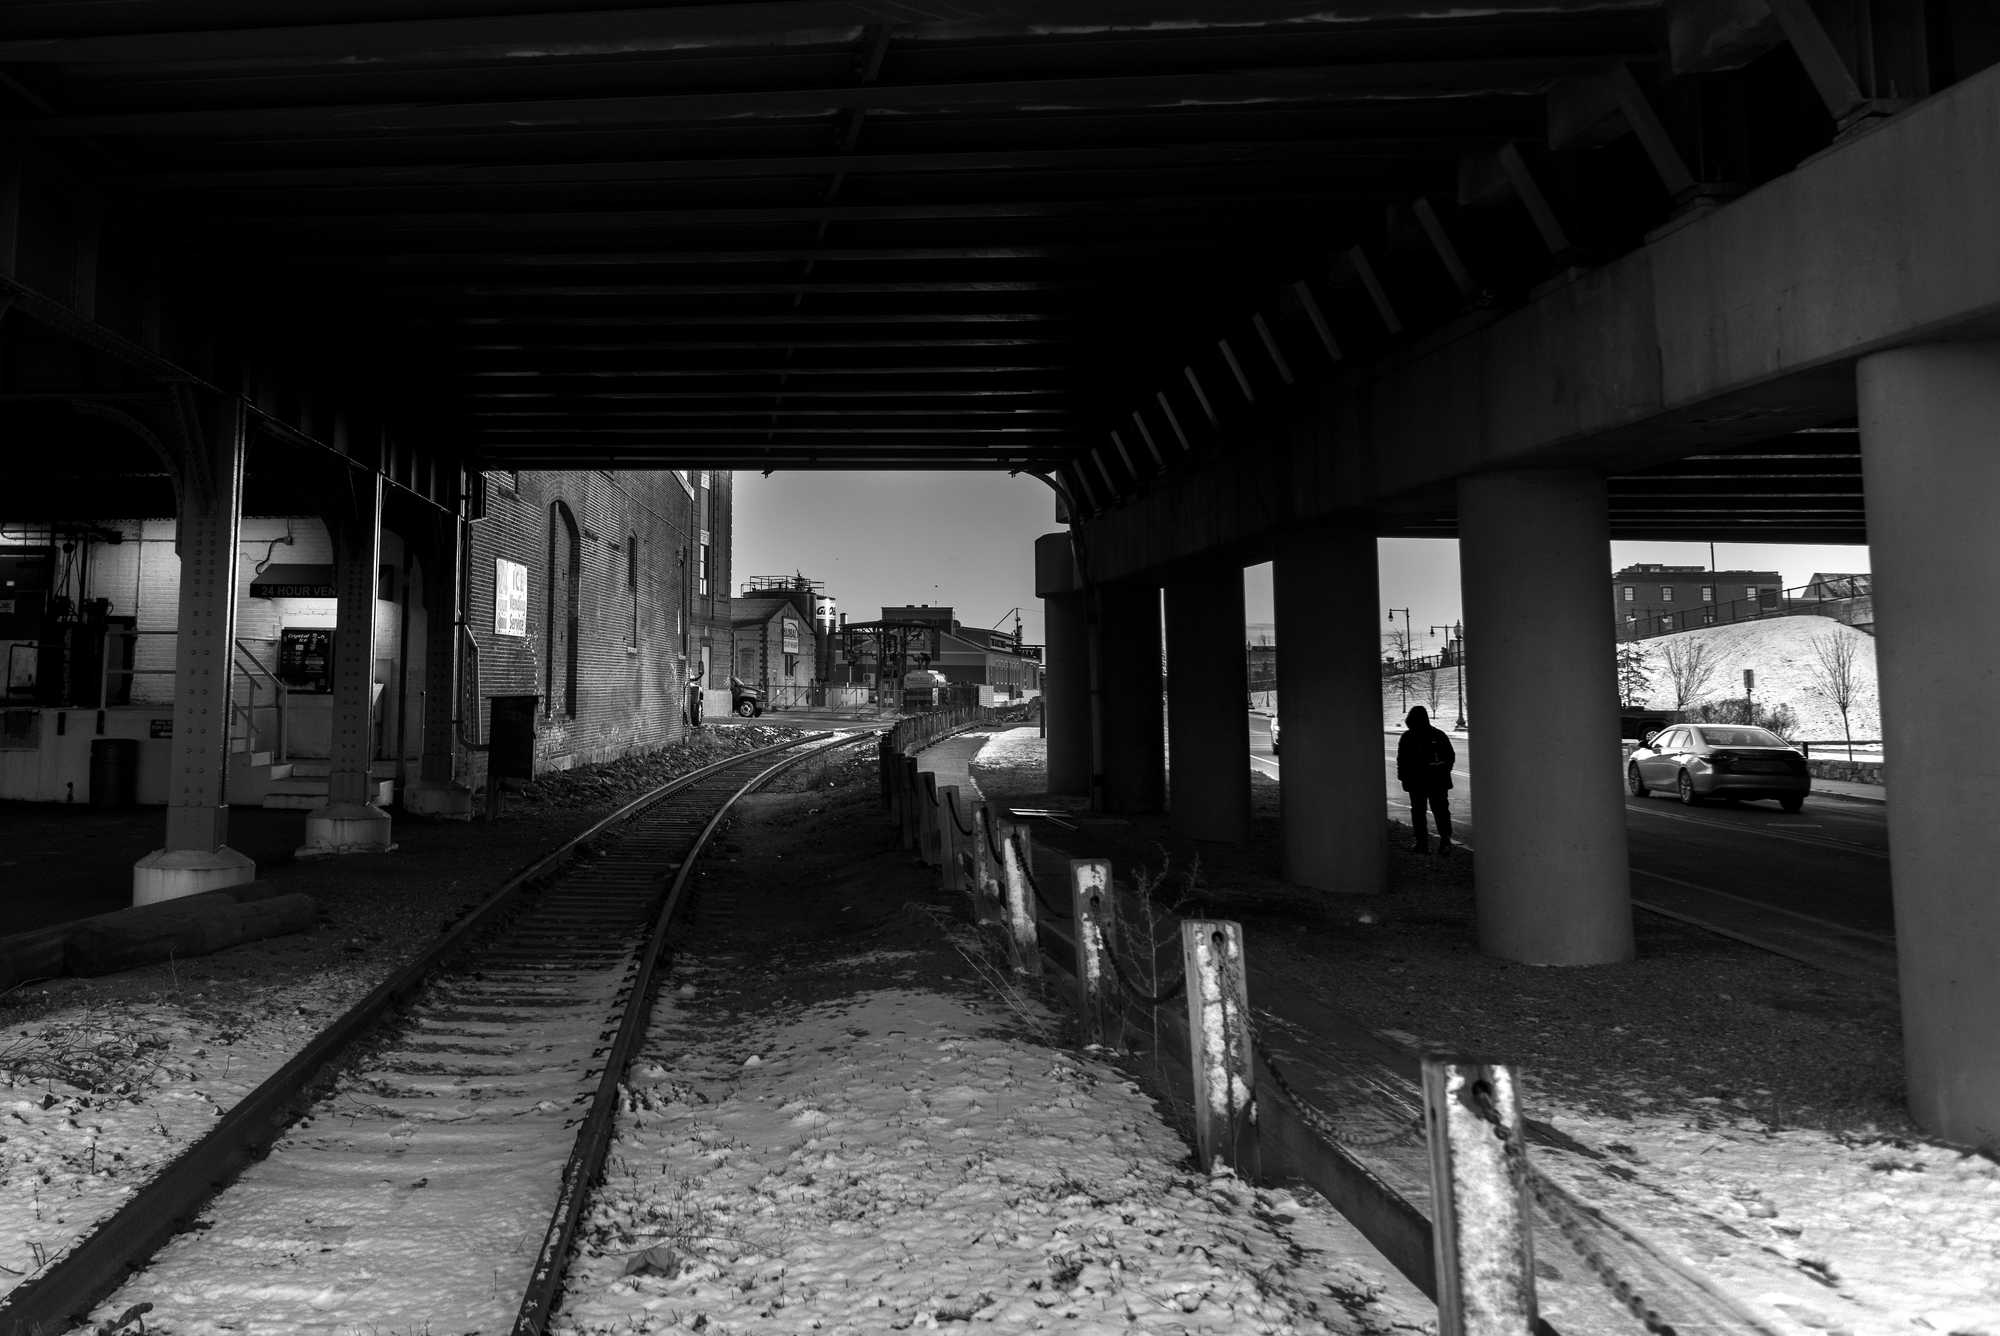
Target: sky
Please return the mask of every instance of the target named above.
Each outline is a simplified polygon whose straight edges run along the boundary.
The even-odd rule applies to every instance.
[[[732,577],[739,588],[751,576],[788,578],[798,572],[826,587],[850,621],[874,620],[887,604],[950,604],[963,624],[976,627],[1008,626],[1018,606],[1026,643],[1044,642],[1041,608],[1034,592],[1033,539],[1058,530],[1053,494],[1038,480],[987,472],[929,473],[925,472],[735,474]],[[1379,582],[1386,629],[1388,608],[1409,609],[1417,650],[1432,652],[1428,627],[1461,621],[1456,540],[1384,539],[1379,542]],[[1717,543],[1713,557],[1721,569],[1778,569],[1787,588],[1805,584],[1815,572],[1870,571],[1868,549],[1858,546],[1795,546]],[[1708,566],[1708,543],[1612,543],[1606,573],[1639,562]],[[1246,571],[1246,623],[1274,621],[1269,566]]]
[[[876,620],[884,606],[911,604],[950,605],[964,626],[1009,629],[1019,608],[1025,644],[1044,643],[1042,609],[1035,593],[1033,541],[1040,535],[1059,531],[1053,492],[1033,477],[977,472],[781,472],[768,476],[746,471],[734,474],[732,577],[738,590],[751,577],[789,578],[796,573],[822,585],[851,623]]]

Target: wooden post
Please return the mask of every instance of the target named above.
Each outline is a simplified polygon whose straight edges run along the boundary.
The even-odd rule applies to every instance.
[[[942,888],[948,892],[963,892],[966,880],[961,862],[964,842],[958,822],[959,792],[957,785],[945,785],[940,790],[939,824],[941,879]]]
[[[1072,859],[1069,864],[1075,938],[1078,1009],[1085,1044],[1120,1050],[1124,1040],[1124,1007],[1122,994],[1108,950],[1118,926],[1109,860]]]
[[[1037,908],[1028,878],[1026,833],[1018,824],[1002,829],[1000,847],[1012,961],[1016,972],[1039,978],[1043,971],[1039,946]]]
[[[1197,1156],[1204,1171],[1211,1171],[1219,1158],[1249,1182],[1260,1176],[1255,1129],[1252,1051],[1241,927],[1231,920],[1183,920],[1182,937],[1194,1095]]]
[[[925,864],[936,867],[940,861],[939,850],[941,842],[940,803],[935,772],[920,773],[918,811],[919,815],[918,848],[920,857]]]
[[[891,768],[894,754],[890,745],[890,735],[885,733],[878,742],[878,784],[883,806],[893,822],[895,818],[895,804],[893,788],[893,777]]]
[[[1433,1180],[1432,1205],[1440,1336],[1527,1336],[1536,1326],[1533,1255],[1517,1094],[1511,1072],[1507,1067],[1428,1055],[1422,1061],[1422,1083]]]
[[[914,754],[901,757],[899,790],[901,797],[901,847],[907,850],[915,849],[917,845],[917,805],[921,797],[918,783],[919,769]]]
[[[974,812],[973,855],[973,883],[971,889],[975,922],[982,925],[1002,923],[1001,907],[1003,896],[999,883],[1001,872],[993,855],[990,810],[981,804]]]

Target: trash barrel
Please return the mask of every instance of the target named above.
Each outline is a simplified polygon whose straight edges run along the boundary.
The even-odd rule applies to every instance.
[[[94,807],[120,808],[136,806],[140,747],[140,740],[129,738],[98,738],[91,741],[89,773],[89,804]]]

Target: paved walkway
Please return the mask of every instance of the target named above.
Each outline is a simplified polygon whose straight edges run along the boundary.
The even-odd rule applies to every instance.
[[[975,802],[983,796],[970,772],[970,764],[992,734],[989,730],[956,735],[924,749],[917,754],[918,771],[934,773],[939,789],[957,784],[962,794],[968,794]]]

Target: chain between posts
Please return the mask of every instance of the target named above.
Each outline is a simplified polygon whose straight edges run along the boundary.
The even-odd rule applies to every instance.
[[[1357,1149],[1375,1148],[1413,1139],[1422,1140],[1424,1127],[1421,1115],[1410,1118],[1404,1125],[1362,1137],[1342,1131],[1334,1119],[1313,1106],[1291,1085],[1276,1057],[1264,1043],[1254,1021],[1251,1026],[1251,1039],[1254,1052],[1269,1072],[1278,1091],[1314,1132],[1332,1144]]]
[[[1517,1139],[1511,1136],[1488,1091],[1482,1088],[1473,1090],[1473,1106],[1493,1130],[1514,1173],[1525,1183],[1533,1200],[1548,1215],[1569,1244],[1613,1295],[1653,1336],[1678,1336],[1677,1329],[1657,1312],[1632,1285],[1617,1273],[1606,1256],[1585,1238],[1585,1226],[1577,1221],[1578,1212],[1533,1171]]]
[[[975,833],[975,827],[960,823],[955,795],[947,795],[946,800],[950,807],[952,821],[963,836],[970,837]]]
[[[1147,993],[1136,984],[1128,974],[1124,964],[1105,936],[1101,932],[1097,936],[1098,944],[1112,964],[1121,985],[1134,1000],[1144,1005],[1157,1007],[1173,1000],[1183,993],[1187,984],[1185,971],[1170,985],[1158,995]]]
[[[1026,858],[1021,858],[1020,863],[1025,879],[1038,902],[1051,917],[1061,920],[1070,920],[1073,916],[1072,912],[1064,910],[1055,905],[1046,897],[1033,873],[1031,861]]]

